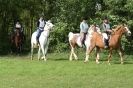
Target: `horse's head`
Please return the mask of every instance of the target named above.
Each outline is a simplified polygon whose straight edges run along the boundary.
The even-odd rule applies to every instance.
[[[126,34],[126,36],[131,36],[131,32],[128,27],[127,25],[120,25],[118,26],[114,29],[114,32],[117,34]]]
[[[94,25],[90,25],[90,28],[88,30],[88,34],[92,34],[94,32],[99,32],[97,33],[101,34],[100,28],[98,26]]]
[[[50,30],[55,26],[51,23],[50,19],[49,21],[47,21],[45,25],[44,30]]]
[[[129,36],[131,36],[131,32],[127,26],[124,26],[126,35]]]
[[[88,30],[88,34],[92,34],[94,32],[93,27],[95,26],[91,25],[90,26]]]

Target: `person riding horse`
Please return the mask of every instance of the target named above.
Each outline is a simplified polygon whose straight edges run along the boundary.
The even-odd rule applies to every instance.
[[[104,37],[105,47],[106,48],[110,47],[109,46],[109,41],[111,33],[112,33],[111,26],[108,19],[105,17],[103,21],[103,24],[102,25],[104,33],[106,33],[108,37],[108,39],[105,39]]]
[[[43,17],[44,16],[41,16],[37,23],[37,34],[36,38],[37,42],[37,46],[39,43],[39,38],[41,34],[43,31],[44,27],[46,23],[46,22]]]
[[[12,32],[11,37],[11,52],[15,52],[14,51],[18,53],[20,53],[22,49],[22,46],[24,42],[25,36],[24,35],[22,26],[19,21],[17,21]]]
[[[85,16],[83,19],[82,17],[82,22],[80,24],[80,33],[81,39],[81,43],[80,47],[82,47],[84,45],[84,41],[86,37],[86,35],[88,31],[89,27],[87,23],[87,18]]]
[[[14,31],[13,35],[15,36],[17,32],[18,30],[22,39],[22,42],[24,42],[24,35],[22,26],[18,20],[15,25]]]

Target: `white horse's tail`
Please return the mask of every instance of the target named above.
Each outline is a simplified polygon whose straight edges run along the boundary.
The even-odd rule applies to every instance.
[[[73,37],[73,33],[71,32],[69,32],[68,36],[69,38],[69,42]]]

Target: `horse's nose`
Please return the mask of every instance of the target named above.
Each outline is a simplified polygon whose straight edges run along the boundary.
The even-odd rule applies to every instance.
[[[131,32],[128,32],[128,36],[131,36]]]

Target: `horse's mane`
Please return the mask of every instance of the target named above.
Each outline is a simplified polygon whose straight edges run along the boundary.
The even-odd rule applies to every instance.
[[[115,28],[111,30],[115,31],[118,31],[122,26],[123,25],[119,25]]]

